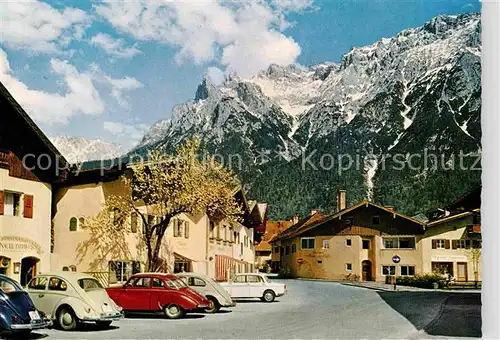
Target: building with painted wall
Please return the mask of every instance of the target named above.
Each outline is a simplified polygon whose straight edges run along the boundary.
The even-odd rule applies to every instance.
[[[466,282],[482,281],[481,268],[481,251],[482,247],[480,209],[481,199],[481,187],[477,187],[456,200],[448,206],[436,212],[441,215],[430,214],[432,219],[427,222],[424,236],[422,240],[423,248],[423,258],[424,272],[430,273],[449,274],[457,281]]]
[[[313,215],[302,220],[275,239],[272,244],[281,248],[281,267],[283,271],[293,277],[340,280],[346,280],[385,281],[387,276],[398,275],[412,275],[423,272],[422,257],[422,247],[420,242],[424,233],[423,222],[415,220],[397,212],[392,208],[380,206],[368,201],[363,201],[351,207],[347,208],[341,205],[338,212],[327,216],[321,216],[315,219]],[[391,259],[395,254],[401,258],[400,265],[395,265]]]
[[[100,281],[112,283],[125,280],[133,274],[144,270],[147,259],[147,253],[143,243],[143,224],[138,215],[134,213],[124,219],[124,231],[114,234],[108,231],[97,232],[84,228],[86,220],[100,213],[107,199],[113,195],[121,196],[126,193],[121,177],[129,176],[132,170],[125,165],[118,165],[112,169],[104,169],[98,168],[80,172],[57,187],[54,196],[54,249],[52,257],[52,268],[59,270],[74,270],[90,273],[102,279]],[[253,236],[253,225],[262,222],[253,220],[254,212],[249,210],[243,190],[239,188],[234,195],[243,207],[244,214],[242,223],[223,221],[213,221],[205,214],[197,216],[182,214],[174,217],[168,227],[162,243],[161,256],[170,272],[193,271],[224,279],[228,278],[226,263],[238,264],[237,270],[253,270],[254,259]],[[147,214],[149,208],[145,206],[136,206],[151,219],[159,218],[152,213]]]
[[[0,127],[0,273],[10,276],[24,285],[37,273],[50,270],[52,188],[53,184],[63,179],[66,174],[66,161],[0,82],[0,107],[2,114],[2,123]]]

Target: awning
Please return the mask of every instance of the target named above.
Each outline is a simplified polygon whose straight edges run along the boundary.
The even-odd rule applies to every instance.
[[[182,262],[192,262],[194,261],[190,259],[175,252],[174,253],[174,257],[175,261]]]

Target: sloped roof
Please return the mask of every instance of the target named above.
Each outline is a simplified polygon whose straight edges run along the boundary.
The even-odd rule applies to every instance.
[[[319,218],[311,219],[315,216],[321,214],[316,214],[311,216],[297,228],[289,229],[286,234],[281,235],[276,239],[272,241],[279,239],[285,239],[293,237],[298,236],[303,233],[323,224],[334,219],[359,208],[363,206],[371,206],[395,215],[414,223],[422,226],[426,223],[410,217],[393,210],[366,200],[364,200],[348,208],[342,210],[333,214]]]
[[[458,219],[462,218],[467,217],[474,214],[475,213],[479,213],[481,209],[474,209],[473,211],[469,211],[455,214],[443,217],[439,219],[433,221],[426,224],[427,227],[431,227],[444,223],[452,221]]]
[[[450,211],[462,208],[465,210],[471,210],[476,208],[480,208],[481,202],[481,196],[482,186],[480,185],[475,187],[456,199],[451,203],[444,208]]]
[[[267,241],[262,240],[259,244],[255,246],[255,251],[272,251],[272,245]]]
[[[286,239],[295,235],[301,232],[301,231],[309,226],[325,219],[329,215],[322,214],[317,212],[317,213],[308,216],[300,220],[295,224],[291,226],[284,231],[278,234],[270,241],[271,243],[282,239]]]
[[[256,251],[272,251],[272,246],[270,242],[275,236],[281,232],[285,231],[293,225],[293,221],[266,221],[265,233],[263,235],[262,240],[256,247]]]
[[[0,82],[0,95],[6,99],[14,110],[25,122],[37,136],[40,140],[59,160],[63,165],[68,164],[66,160],[59,151],[46,136],[29,116],[26,112],[21,106],[15,99],[3,84],[4,83]]]
[[[428,222],[429,220],[427,216],[423,213],[420,213],[414,216],[412,216],[413,219],[418,220],[424,222]]]
[[[257,204],[259,211],[259,212],[261,216],[262,221],[264,221],[267,210],[268,204],[266,203],[259,203]]]
[[[248,200],[249,210],[252,211],[255,207],[257,203],[257,201],[255,200]]]

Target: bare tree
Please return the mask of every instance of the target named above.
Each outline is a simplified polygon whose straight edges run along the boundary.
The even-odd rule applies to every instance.
[[[189,214],[193,215],[205,213],[214,220],[227,220],[240,221],[242,214],[242,210],[235,197],[235,193],[241,185],[232,172],[223,167],[207,154],[201,155],[200,144],[198,140],[191,139],[176,149],[175,155],[167,155],[158,151],[151,153],[148,162],[130,165],[132,170],[130,174],[122,177],[124,193],[120,194],[111,194],[106,199],[101,218],[89,219],[86,225],[90,230],[94,229],[97,238],[102,237],[116,240],[120,237],[112,233],[128,232],[122,227],[132,214],[136,214],[142,222],[143,228],[142,241],[147,253],[147,271],[154,271],[165,270],[165,259],[161,258],[163,240],[168,227],[173,218],[181,214]],[[115,245],[110,240],[108,246],[112,247],[114,252],[127,252],[123,245],[119,244]]]
[[[471,248],[467,250],[468,255],[472,263],[473,267],[474,275],[475,285],[476,289],[478,284],[479,278],[479,268],[481,260],[481,256],[482,252],[481,253],[481,248]]]

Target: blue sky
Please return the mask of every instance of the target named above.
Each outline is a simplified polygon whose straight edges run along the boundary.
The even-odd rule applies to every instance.
[[[98,138],[130,147],[137,143],[144,132],[155,121],[170,117],[172,106],[192,98],[203,75],[210,67],[236,72],[243,76],[250,76],[272,63],[309,65],[326,61],[337,61],[352,47],[370,44],[383,37],[390,37],[406,28],[419,26],[436,15],[480,11],[480,1],[436,0],[407,1],[355,0],[246,0],[239,2],[220,2],[213,0],[173,2],[164,6],[160,1],[149,2],[145,0],[122,3],[115,1],[109,3],[80,1],[10,2],[0,4],[0,79],[48,136],[65,135]]]

